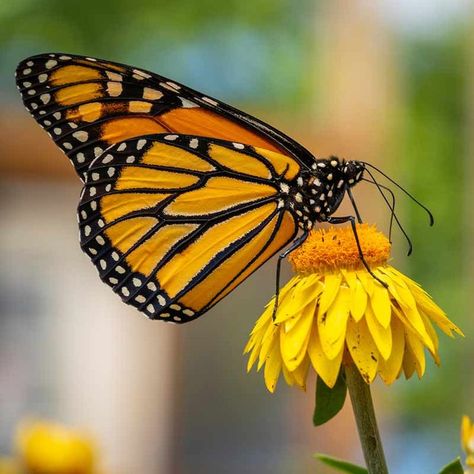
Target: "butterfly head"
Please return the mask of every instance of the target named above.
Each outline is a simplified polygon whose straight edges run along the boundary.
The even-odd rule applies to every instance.
[[[313,224],[316,221],[324,221],[336,211],[342,201],[347,190],[362,180],[365,167],[363,163],[356,161],[347,161],[333,156],[327,159],[319,159],[315,161],[309,174],[304,180],[304,184],[303,194],[306,198],[304,204],[306,205],[302,211]],[[304,210],[309,208],[310,213],[305,213]]]
[[[361,181],[365,168],[364,163],[357,161],[353,160],[347,161],[341,160],[339,165],[342,170],[342,175],[347,187],[352,187],[356,184]]]

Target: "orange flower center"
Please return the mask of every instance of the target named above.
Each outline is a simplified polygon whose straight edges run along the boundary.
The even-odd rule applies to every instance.
[[[345,227],[333,227],[326,229],[313,230],[303,244],[289,255],[290,262],[297,273],[304,274],[333,271],[340,269],[355,269],[363,267],[353,232],[351,226]],[[391,245],[387,238],[373,226],[365,224],[361,224],[356,227],[364,257],[369,266],[378,266],[386,264],[389,257]]]

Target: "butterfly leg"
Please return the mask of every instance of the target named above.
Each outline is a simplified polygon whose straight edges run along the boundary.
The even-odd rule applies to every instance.
[[[282,254],[279,255],[277,263],[276,276],[276,282],[275,303],[273,309],[272,319],[275,321],[277,309],[278,309],[279,297],[280,282],[281,264],[284,259],[294,250],[298,247],[305,241],[309,234],[309,231],[305,230],[303,234],[299,237],[293,241],[289,248],[285,250]]]
[[[358,223],[360,224],[363,222],[358,209],[356,205],[355,200],[353,196],[352,192],[350,188],[347,188],[347,192],[357,218]]]
[[[356,243],[361,261],[364,266],[371,276],[384,286],[385,288],[389,288],[388,287],[387,283],[382,280],[374,274],[368,265],[363,254],[358,235],[356,226],[355,217],[353,216],[346,216],[342,217],[329,217],[325,220],[329,223],[334,224],[340,224],[350,222]]]

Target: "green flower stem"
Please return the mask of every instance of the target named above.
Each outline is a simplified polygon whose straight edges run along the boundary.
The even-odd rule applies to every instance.
[[[346,382],[350,396],[352,404],[364,456],[369,474],[388,474],[388,470],[378,429],[370,390],[370,385],[366,383],[360,374],[355,364],[349,364],[345,369]]]

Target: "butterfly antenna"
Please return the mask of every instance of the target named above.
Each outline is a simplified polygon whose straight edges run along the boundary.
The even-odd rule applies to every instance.
[[[370,170],[366,169],[367,172],[373,181],[367,180],[366,181],[375,185],[376,186],[385,202],[390,209],[394,220],[402,233],[405,237],[407,241],[409,248],[407,253],[408,257],[412,253],[413,247],[411,240],[400,222],[394,210],[394,206],[391,206],[381,187],[374,177]]]
[[[399,184],[378,168],[371,164],[366,162],[362,162],[366,166],[370,167],[379,173],[396,186],[403,192],[411,199],[423,209],[425,210],[429,217],[430,221],[430,226],[433,226],[434,222],[434,218],[430,210],[419,201],[415,197]],[[367,168],[366,169],[368,172]]]
[[[389,240],[391,244],[391,239],[393,226],[395,210],[396,202],[395,196],[391,189],[387,187],[382,185],[379,182],[379,187],[390,194],[391,200],[391,205],[389,205],[389,207],[391,211],[389,227]],[[371,184],[375,184],[374,182],[365,178],[361,179],[366,182]]]

